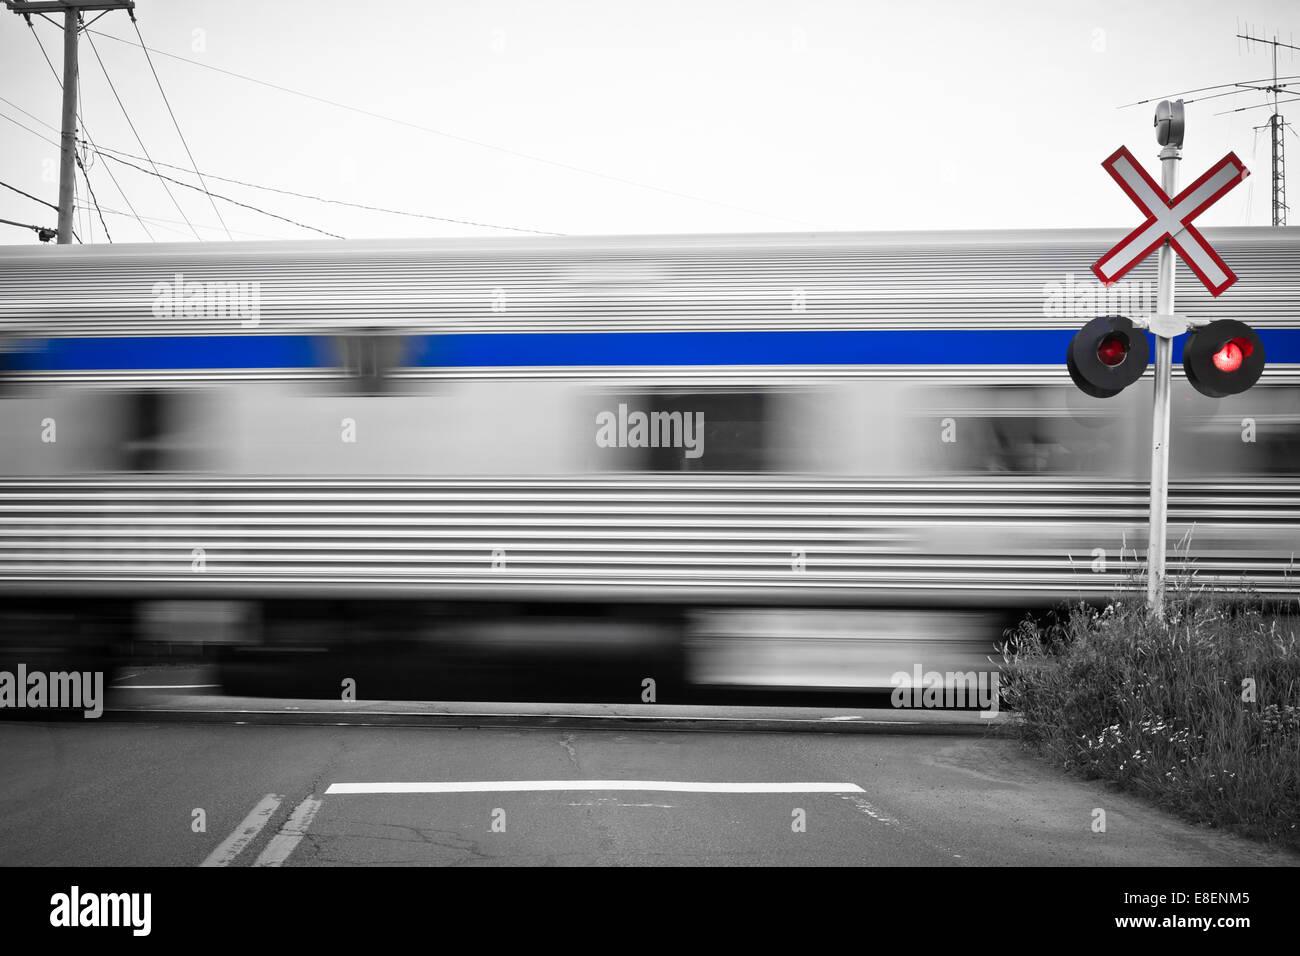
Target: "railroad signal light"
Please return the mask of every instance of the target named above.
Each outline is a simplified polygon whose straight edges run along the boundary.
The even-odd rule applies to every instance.
[[[1123,316],[1107,316],[1093,319],[1071,339],[1067,352],[1067,368],[1076,386],[1096,399],[1112,397],[1139,379],[1150,361],[1150,347],[1144,332]]]
[[[1212,360],[1214,364],[1220,371],[1233,372],[1239,368],[1245,355],[1251,354],[1251,346],[1245,339],[1236,339],[1224,345],[1218,352],[1214,353]]]
[[[1097,355],[1102,364],[1108,367],[1115,367],[1121,364],[1126,358],[1130,349],[1130,343],[1121,334],[1111,333],[1102,339],[1097,349]]]
[[[1266,360],[1263,344],[1258,334],[1246,324],[1233,320],[1219,320],[1191,331],[1183,348],[1183,364],[1188,381],[1198,391],[1210,397],[1219,398],[1243,392],[1255,384],[1261,376]]]

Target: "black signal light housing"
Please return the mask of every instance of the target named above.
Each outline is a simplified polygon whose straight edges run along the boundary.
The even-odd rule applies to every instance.
[[[1198,391],[1210,397],[1219,398],[1240,393],[1252,387],[1260,378],[1266,363],[1264,346],[1258,334],[1246,324],[1235,320],[1219,320],[1190,331],[1183,350],[1183,366],[1189,383]]]
[[[1145,333],[1124,316],[1105,316],[1091,320],[1071,339],[1067,352],[1067,367],[1073,381],[1083,392],[1097,398],[1110,398],[1140,379],[1150,360],[1150,346]]]

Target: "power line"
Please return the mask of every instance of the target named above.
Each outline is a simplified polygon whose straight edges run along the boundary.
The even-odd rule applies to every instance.
[[[113,94],[127,121],[142,151],[148,157],[149,153],[129,116],[129,114],[121,100],[101,58],[99,55],[91,37],[92,31],[86,31],[88,41]],[[188,219],[179,203],[164,182],[162,186],[176,207],[182,218],[188,223]],[[193,229],[192,223],[190,227],[196,239],[202,240],[197,231]],[[151,158],[150,162],[152,166]]]
[[[105,168],[115,187],[143,230],[150,241],[154,241],[154,237],[145,224],[143,220],[136,211],[134,206],[118,182],[111,168],[107,166]],[[26,21],[37,44],[58,85],[62,90],[62,80],[59,75],[48,55],[39,36],[35,30],[34,26],[28,16]],[[83,116],[79,107],[77,114],[77,118],[83,132],[85,133],[87,141],[94,147],[94,142],[87,125],[85,124]],[[33,116],[33,118],[57,132],[60,131],[51,125]],[[59,143],[53,143],[56,147],[62,149]],[[21,112],[23,112],[27,115],[31,116],[32,114],[27,113],[19,108]],[[48,20],[50,18],[44,17]],[[30,130],[28,132],[35,132]]]
[[[113,241],[92,186],[89,179],[87,170],[78,157],[78,166],[81,170],[87,189],[108,241],[111,245]]]
[[[171,107],[150,56],[148,48],[144,42],[132,9],[130,13],[132,24],[140,41],[139,45],[143,51],[160,93],[193,169],[208,198],[213,210],[226,234],[228,240],[233,240],[230,231],[206,186],[194,160],[191,152],[180,128],[179,124]]]
[[[169,219],[157,217],[146,216],[142,217],[167,231],[182,235],[189,236],[185,231],[168,228],[168,224],[175,225],[185,225],[181,220]],[[237,229],[231,229],[232,233],[257,239],[276,240],[282,239],[284,237]],[[106,215],[132,218],[134,214],[104,206],[101,211]],[[201,224],[196,224],[197,228],[211,230],[219,230],[220,227]]]
[[[88,174],[83,162],[82,151],[78,150],[76,132],[74,127],[73,136],[73,156],[75,167],[72,177],[74,215],[78,207],[77,196],[76,169],[80,170],[88,191],[93,198],[93,191],[90,190]],[[82,227],[91,243],[94,244],[93,227],[93,221],[90,217],[89,210],[82,209]],[[76,105],[84,103],[81,86],[81,72],[79,68],[75,73],[76,83]]]
[[[239,201],[217,193],[209,193],[214,197],[233,204],[294,225],[337,239],[342,239],[345,237],[297,221]],[[152,171],[136,165],[111,154],[96,150],[97,154],[104,158],[137,170],[146,174],[154,175],[160,178],[195,191],[205,191],[193,185],[164,175],[156,170]],[[193,226],[186,220],[187,224],[193,231]]]
[[[812,224],[792,218],[750,209],[736,205],[602,172],[421,125],[308,93],[156,49],[151,49],[154,53],[262,86],[362,115],[466,144],[557,168],[675,197],[741,212],[751,215],[807,226]],[[86,31],[128,45],[136,45],[132,41],[97,31]]]
[[[48,207],[58,212],[58,206],[45,201],[3,181],[0,181],[0,186],[3,186],[32,200]]]
[[[519,227],[502,225],[388,208],[318,196],[259,184],[222,176],[208,172],[203,175],[210,179],[284,195],[370,211],[399,215],[448,223],[550,236],[558,236],[564,234]],[[141,157],[108,147],[97,147],[101,152],[143,161]],[[189,172],[181,167],[159,161],[159,166],[184,172]]]
[[[297,221],[233,199],[219,194],[211,193],[214,197],[291,224],[335,238],[344,238],[337,235]],[[198,188],[182,181],[166,177],[156,171],[152,171],[125,161],[113,154],[121,151],[107,151],[103,148],[97,146],[88,139],[87,141],[95,155],[118,162],[149,175],[154,175],[188,188],[198,190]],[[117,180],[110,167],[106,165],[105,168],[131,211],[130,215],[134,216],[149,237],[151,241],[156,241],[143,220],[150,217],[141,217],[130,202]],[[58,145],[47,137],[6,115],[0,112],[0,117],[14,124],[53,145]],[[194,229],[193,224],[186,220],[186,224],[190,226],[192,233]],[[121,155],[139,159],[128,153],[121,153]],[[162,165],[168,168],[180,168],[163,163]],[[208,174],[210,178],[216,179],[221,178]],[[57,210],[57,206],[46,204]],[[10,102],[0,97],[6,103]],[[510,228],[508,227],[496,227],[500,228]]]
[[[49,143],[57,148],[59,144],[48,137],[34,130],[20,122],[0,112],[0,117]],[[8,102],[6,99],[4,102]]]
[[[14,109],[52,130],[58,132],[58,128],[50,124],[0,95],[0,101],[8,105]],[[46,138],[47,142],[57,145],[54,141]],[[42,134],[36,133],[35,135],[41,136]],[[28,130],[30,133],[35,131]]]
[[[548,236],[561,236],[561,233],[475,221],[375,206],[297,192],[204,172],[202,176],[214,180],[280,194],[369,211],[392,214],[441,222]],[[106,158],[121,157],[147,162],[146,158],[110,147],[100,146],[91,141],[86,130],[89,144],[94,154],[111,154]],[[0,101],[50,128],[54,127],[8,100],[0,95]],[[0,113],[0,118],[5,118],[55,146],[59,144]],[[154,165],[187,173],[192,171],[183,167],[155,160]],[[155,222],[157,217],[142,217]],[[111,168],[106,166],[107,170],[112,177]]]

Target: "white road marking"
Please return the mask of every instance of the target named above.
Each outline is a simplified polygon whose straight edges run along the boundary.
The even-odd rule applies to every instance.
[[[526,792],[561,791],[618,791],[716,793],[863,793],[862,788],[853,783],[792,782],[784,783],[762,782],[702,782],[623,780],[519,780],[511,781],[423,782],[335,783],[328,787],[325,794],[410,794]]]
[[[110,686],[114,689],[184,689],[215,688],[222,685],[213,683],[215,684],[195,684],[173,685],[132,685],[116,684]]]
[[[258,834],[279,806],[282,796],[268,793],[252,810],[236,830],[229,835],[200,865],[204,867],[213,867],[228,866]]]
[[[309,796],[297,806],[281,829],[271,840],[253,864],[257,867],[276,867],[285,862],[306,834],[313,819],[322,804],[320,800]]]

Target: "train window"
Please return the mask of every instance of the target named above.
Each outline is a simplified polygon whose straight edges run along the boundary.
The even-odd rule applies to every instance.
[[[1183,423],[1171,444],[1175,474],[1214,476],[1287,476],[1300,474],[1300,419],[1294,414],[1271,414],[1248,410],[1241,413],[1221,414],[1213,418]]]
[[[393,371],[409,361],[411,343],[405,335],[380,332],[358,332],[338,335],[334,340],[334,357],[336,365],[345,373],[346,387],[354,393],[366,395],[382,394],[394,389]]]
[[[606,395],[597,403],[592,422],[595,432],[595,447],[589,458],[599,470],[671,472],[755,472],[771,470],[771,395],[758,392],[688,391],[660,391]]]
[[[157,388],[126,392],[122,397],[121,425],[119,453],[119,469],[124,471],[145,472],[180,471],[194,467],[198,449],[192,444],[194,417],[198,409],[199,396],[192,392]]]
[[[974,386],[958,389],[942,389],[922,406],[931,426],[919,430],[924,436],[922,458],[940,474],[1030,474],[1061,475],[1102,473],[1121,450],[1115,446],[1125,437],[1116,417],[1091,411],[1085,415],[1069,406],[1063,390],[1046,386]]]
[[[164,394],[156,390],[126,393],[125,399],[124,428],[125,432],[122,443],[123,470],[150,472],[163,470],[165,456],[163,418]]]

